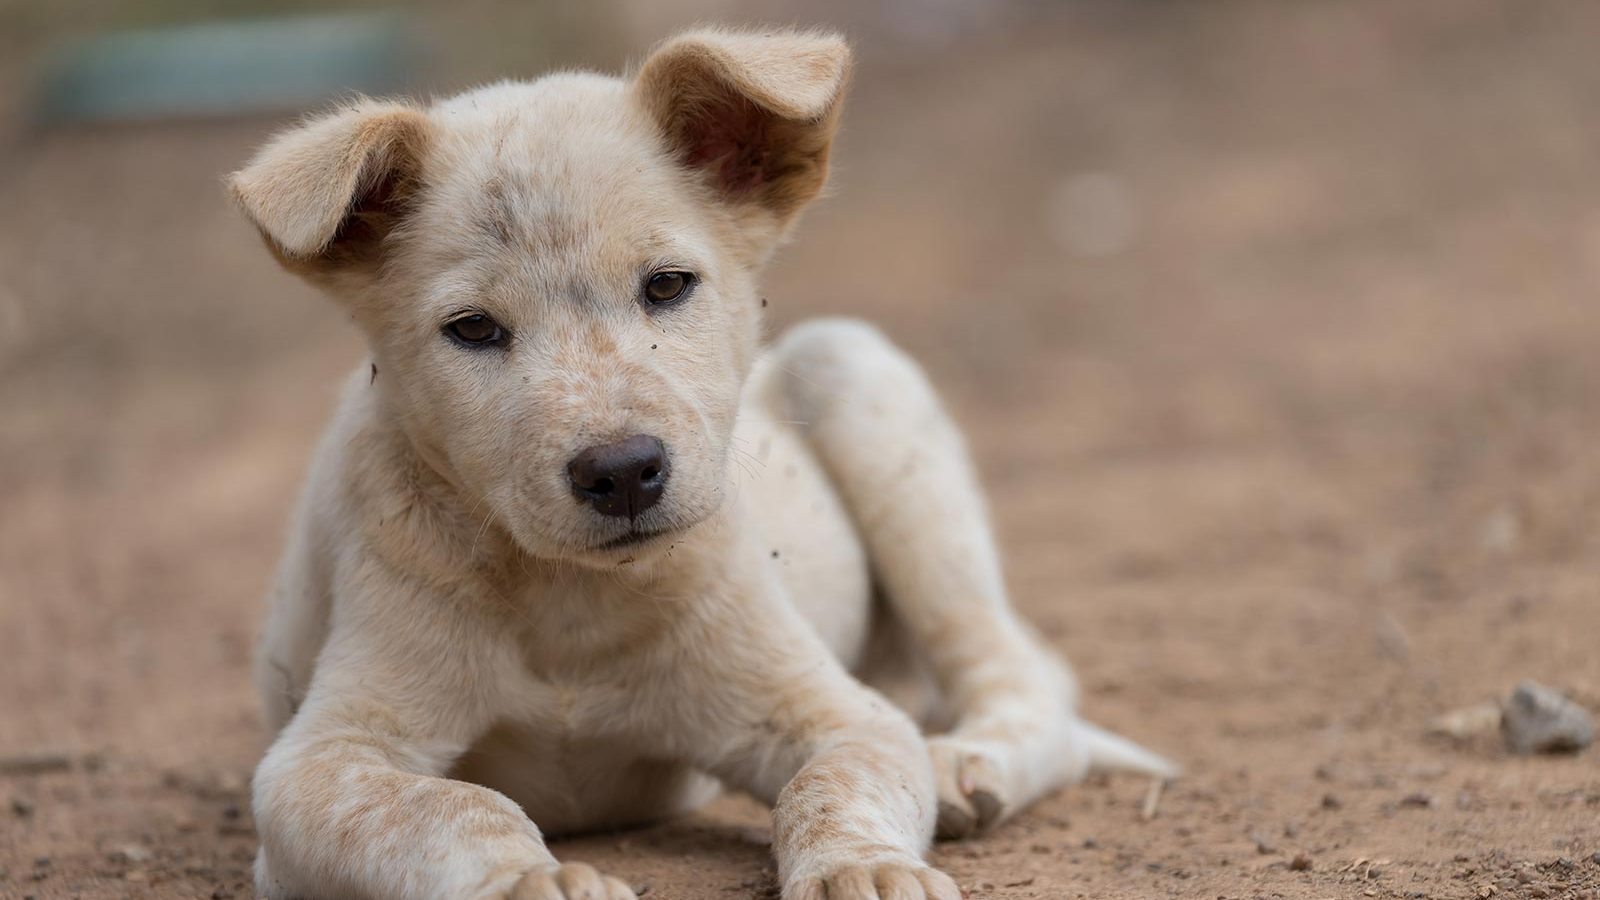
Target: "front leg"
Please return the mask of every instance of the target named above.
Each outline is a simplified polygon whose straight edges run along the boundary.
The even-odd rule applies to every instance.
[[[915,725],[903,712],[850,676],[789,604],[780,587],[762,572],[754,572],[714,589],[701,605],[702,615],[681,640],[684,651],[674,655],[672,673],[661,678],[650,705],[664,715],[657,726],[681,754],[726,781],[773,805],[773,846],[784,900],[961,900],[952,880],[922,860],[932,838],[936,814],[935,780],[929,752]]]
[[[254,782],[254,806],[262,843],[256,871],[258,893],[267,898],[323,897],[390,898],[504,898],[524,875],[544,872],[557,866],[537,830],[509,799],[489,789],[441,777],[443,762],[425,740],[381,725],[375,729],[360,721],[366,715],[329,712],[307,718],[305,728],[290,727],[261,764]],[[388,713],[370,709],[377,719],[389,719]]]
[[[369,898],[381,900],[633,900],[633,891],[583,865],[560,866],[547,849],[538,829],[512,800],[492,789],[442,777],[503,707],[497,692],[515,659],[490,628],[464,614],[456,598],[415,596],[398,581],[368,571],[360,584],[385,588],[382,605],[365,606],[363,596],[343,597],[304,703],[267,753],[254,776],[253,803],[261,844],[256,873],[258,893],[267,898]]]
[[[881,697],[870,697],[865,715],[846,715],[827,725],[826,720],[861,701],[843,696],[846,686],[819,679],[813,687],[839,692],[815,698],[834,708],[823,711],[815,733],[790,737],[810,756],[778,794],[773,812],[774,846],[785,900],[867,900],[871,898],[960,900],[960,892],[948,876],[927,865],[922,858],[932,834],[933,779],[926,748],[913,724]],[[852,683],[857,692],[867,693],[866,689]]]

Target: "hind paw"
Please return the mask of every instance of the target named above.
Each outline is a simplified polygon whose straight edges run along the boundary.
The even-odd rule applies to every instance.
[[[928,743],[936,774],[938,801],[937,836],[941,839],[958,839],[985,831],[1006,818],[1014,811],[1014,800],[1007,789],[1005,767],[999,750],[991,744],[946,736],[930,738]]]

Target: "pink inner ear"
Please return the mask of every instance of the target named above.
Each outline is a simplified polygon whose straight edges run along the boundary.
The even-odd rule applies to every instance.
[[[762,188],[767,180],[771,151],[767,126],[769,117],[748,101],[734,100],[693,112],[684,127],[684,160],[689,166],[710,172],[724,191],[734,195],[751,194]]]

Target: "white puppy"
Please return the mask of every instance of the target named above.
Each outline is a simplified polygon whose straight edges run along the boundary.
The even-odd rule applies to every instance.
[[[954,883],[922,860],[935,829],[955,837],[989,826],[1097,764],[1164,771],[1164,761],[1076,719],[1070,674],[1010,610],[982,500],[960,436],[917,367],[868,326],[840,320],[806,324],[761,350],[758,274],[802,208],[822,189],[851,57],[836,35],[704,30],[666,42],[628,80],[577,73],[487,87],[426,107],[363,100],[279,135],[230,182],[233,195],[286,268],[326,288],[366,333],[373,357],[352,376],[313,469],[272,600],[256,677],[277,737],[254,778],[259,891],[270,898],[631,898],[627,885],[551,856],[541,835],[655,820],[693,808],[725,783],[773,803],[773,843],[784,898],[958,898]],[[947,729],[924,741],[912,716]]]

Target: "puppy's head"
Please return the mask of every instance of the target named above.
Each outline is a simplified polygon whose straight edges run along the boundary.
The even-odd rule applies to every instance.
[[[531,555],[605,565],[648,554],[716,509],[726,492],[731,436],[741,388],[756,348],[760,303],[755,278],[797,214],[822,189],[850,59],[847,46],[835,36],[788,32],[759,34],[710,30],[681,35],[658,48],[630,80],[571,73],[483,88],[428,107],[365,100],[279,135],[231,180],[232,193],[285,267],[327,289],[349,308],[372,344],[384,407],[427,461],[490,511]]]

